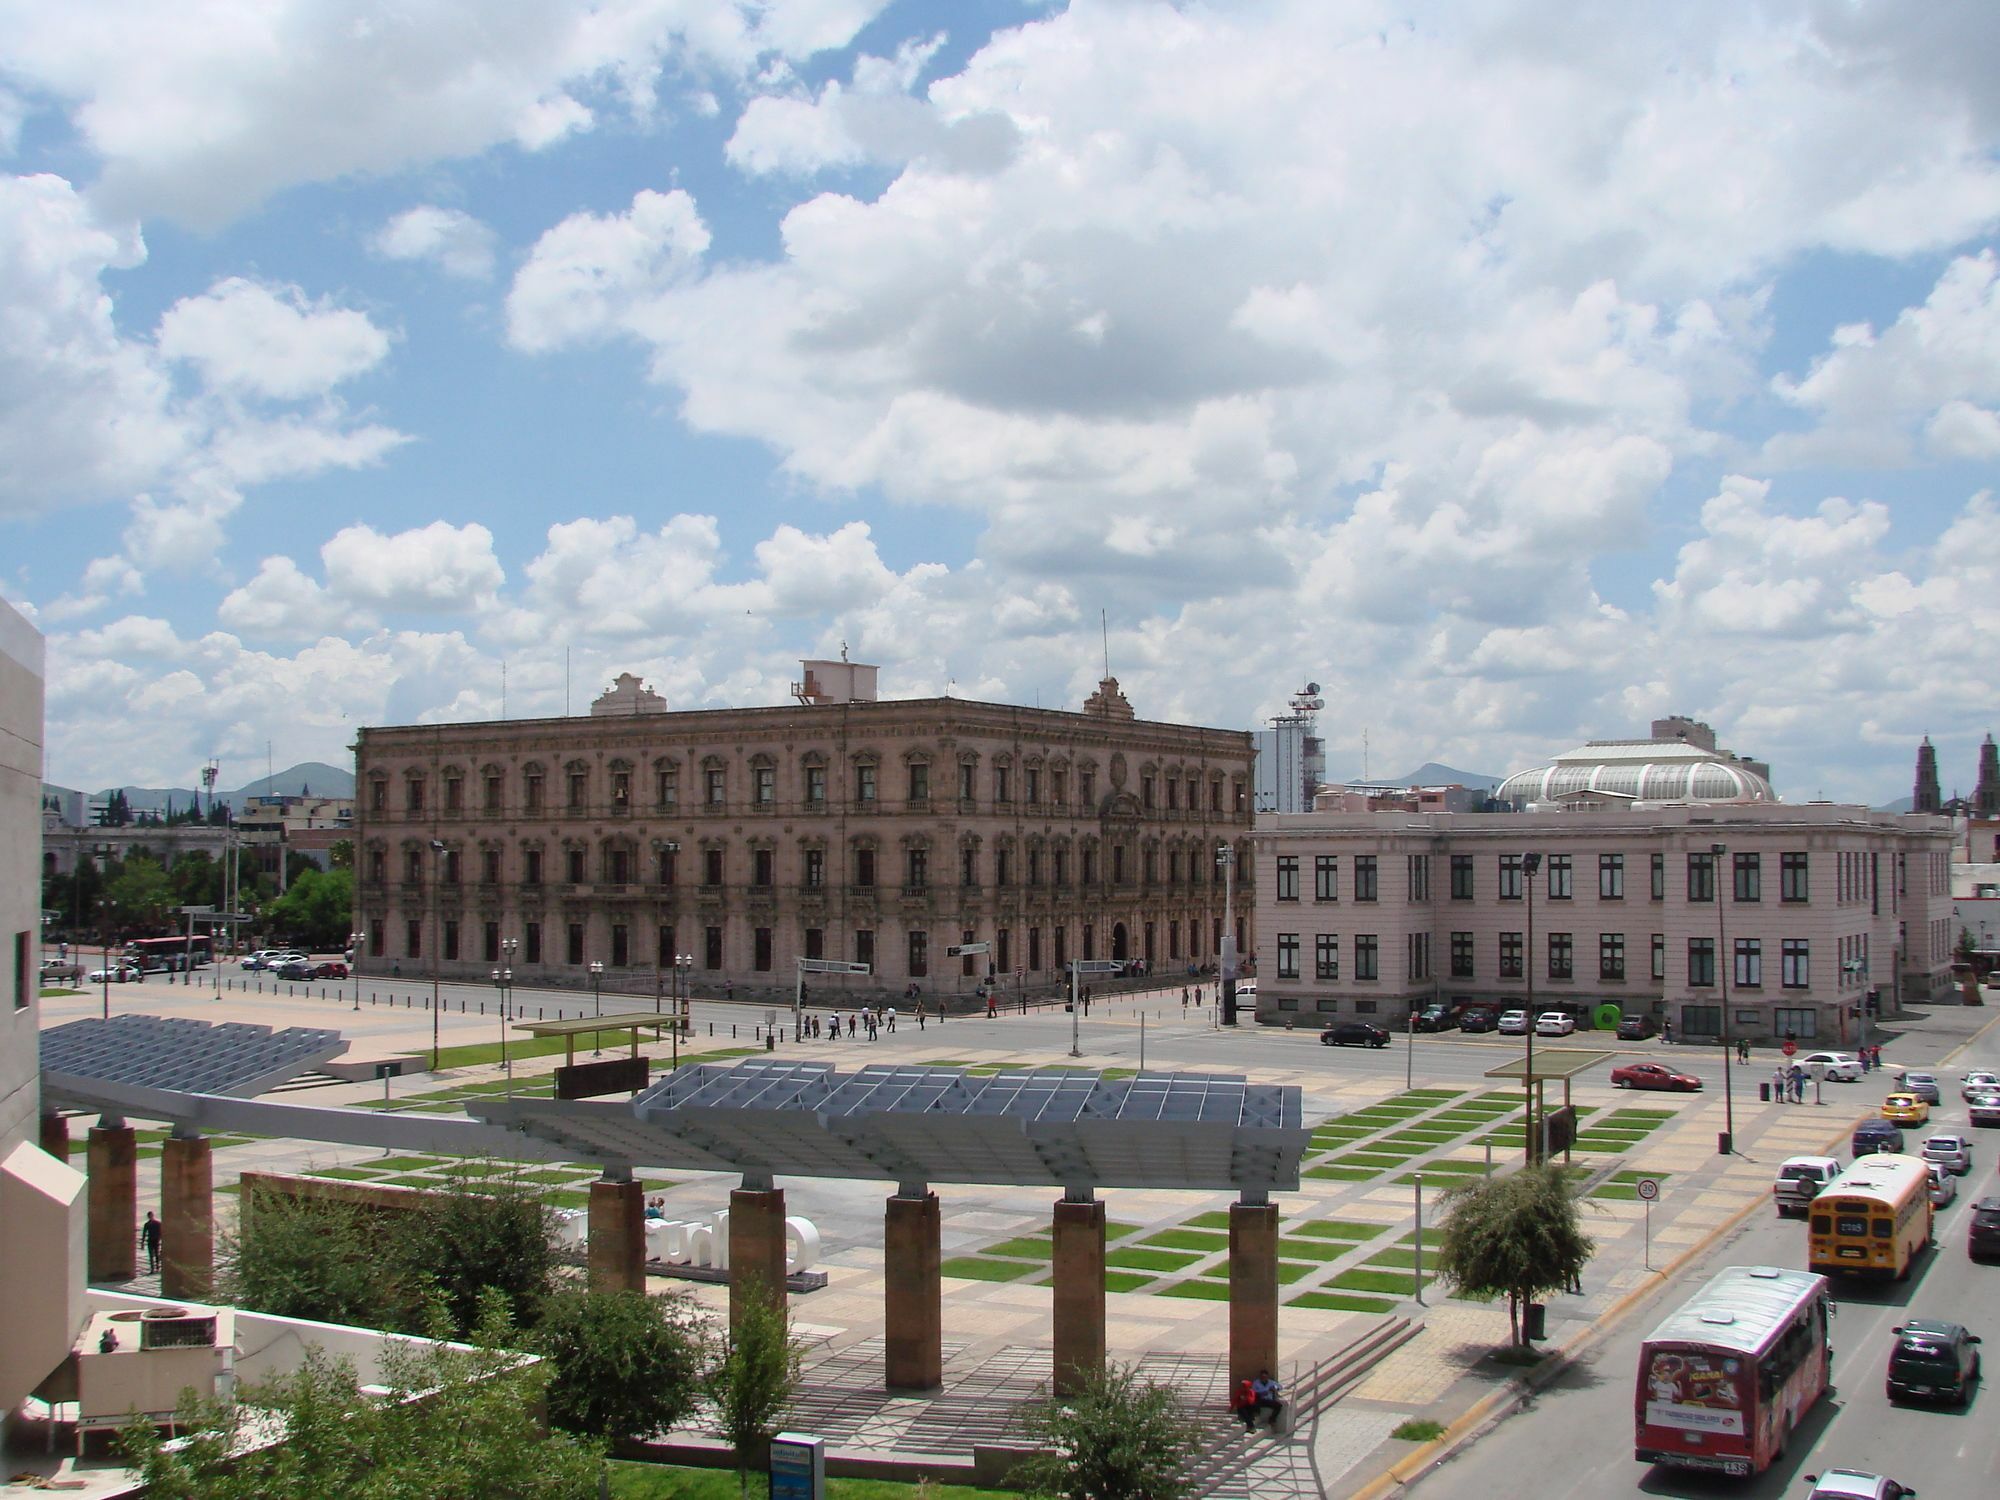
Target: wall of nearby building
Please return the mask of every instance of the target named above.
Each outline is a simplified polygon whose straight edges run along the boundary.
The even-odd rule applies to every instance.
[[[1157,970],[1213,958],[1225,904],[1214,849],[1248,832],[1252,766],[1249,734],[1117,716],[927,699],[363,730],[357,748],[356,856],[364,961],[372,968],[428,973],[433,951],[444,976],[486,978],[511,938],[517,979],[588,986],[591,961],[607,965],[606,987],[650,989],[660,960],[691,954],[698,984],[790,993],[799,956],[873,963],[874,976],[857,987],[949,993],[995,971],[1049,979],[1067,958],[1150,958]],[[974,962],[946,958],[949,944],[988,941],[993,953]],[[1238,926],[1248,938],[1248,886],[1242,886]]]
[[[1517,1007],[1532,1005],[1587,1013],[1603,1005],[1714,1030],[1720,1004],[1722,986],[1691,982],[1699,945],[1713,944],[1729,996],[1731,1034],[1758,1037],[1790,1033],[1836,1041],[1854,1034],[1853,1008],[1871,987],[1881,989],[1885,1008],[1947,994],[1951,939],[1948,823],[1820,804],[1729,807],[1677,806],[1510,815],[1313,814],[1259,819],[1255,829],[1260,1021],[1361,1017],[1399,1026],[1412,1006],[1439,1001]],[[1722,900],[1690,898],[1690,858],[1726,844],[1718,879]],[[1532,891],[1503,891],[1503,860],[1532,850],[1545,860]],[[1356,899],[1357,862],[1374,861],[1375,899]],[[1804,858],[1803,883],[1786,890],[1787,855]],[[1522,974],[1502,974],[1502,958],[1518,939]],[[1320,886],[1320,859],[1332,859],[1337,885]],[[1375,974],[1365,978],[1356,957],[1372,950]],[[1338,976],[1321,977],[1321,954],[1335,958]],[[1756,880],[1737,890],[1738,857]],[[1660,858],[1660,896],[1653,896],[1653,857]],[[1786,968],[1787,943],[1805,963]]]
[[[44,648],[40,634],[16,611],[0,600],[0,1158],[16,1143],[34,1137],[37,1114],[37,1035],[40,950],[40,794],[43,765]]]

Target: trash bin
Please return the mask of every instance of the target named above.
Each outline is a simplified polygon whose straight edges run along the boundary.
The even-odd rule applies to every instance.
[[[1758,1084],[1760,1102],[1771,1102],[1771,1085],[1767,1080]]]
[[[1528,1341],[1544,1340],[1546,1336],[1546,1304],[1531,1301],[1525,1305],[1523,1320],[1523,1336]]]
[[[773,1051],[775,1047],[775,1034],[771,1032],[767,1032],[764,1039],[765,1045],[767,1051]]]

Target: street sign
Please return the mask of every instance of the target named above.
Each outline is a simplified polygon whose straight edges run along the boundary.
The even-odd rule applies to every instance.
[[[213,914],[215,910],[214,905],[185,905],[178,908],[180,914],[192,916]]]
[[[948,957],[962,957],[988,954],[991,950],[991,943],[982,941],[947,946],[946,953]]]
[[[1797,1046],[1794,1040],[1787,1038],[1784,1042],[1781,1049],[1784,1056],[1790,1057],[1796,1054],[1797,1050]]]
[[[826,973],[866,974],[873,972],[869,964],[818,959],[800,958],[796,960],[799,972]]]
[[[1067,966],[1070,970],[1079,975],[1117,972],[1125,966],[1121,961],[1109,960],[1073,960]]]
[[[1649,1202],[1656,1200],[1659,1194],[1659,1183],[1656,1179],[1648,1178],[1640,1178],[1636,1184],[1636,1191],[1638,1196],[1642,1201]]]

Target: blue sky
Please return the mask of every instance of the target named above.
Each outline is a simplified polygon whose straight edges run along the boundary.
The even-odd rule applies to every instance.
[[[782,701],[800,658],[850,650],[883,666],[884,691],[1076,705],[1097,680],[1106,615],[1113,668],[1142,715],[1251,728],[1307,678],[1323,683],[1332,770],[1438,761],[1498,773],[1679,711],[1773,763],[1782,793],[1876,801],[1906,793],[1917,738],[1937,740],[1946,784],[1970,785],[2000,627],[1995,471],[2000,459],[2000,7],[1684,3],[1655,13],[1534,3],[883,3],[879,0],[465,0],[416,5],[0,2],[0,590],[50,637],[49,777],[73,785],[187,783],[212,755],[229,785],[277,760],[339,759],[359,724],[499,715],[561,713],[632,669],[685,707]]]

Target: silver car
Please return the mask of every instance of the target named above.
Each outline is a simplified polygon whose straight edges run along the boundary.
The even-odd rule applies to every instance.
[[[1988,1070],[1981,1069],[1968,1072],[1963,1078],[1961,1088],[1961,1098],[1969,1102],[1975,1094],[1986,1093],[2000,1093],[2000,1075]]]
[[[2000,1126],[2000,1090],[1972,1094],[1967,1102],[1970,1122],[1975,1127]]]
[[[1970,1172],[1970,1141],[1958,1135],[1941,1133],[1929,1136],[1922,1145],[1921,1156],[1928,1163],[1960,1176]]]
[[[1936,1105],[1941,1103],[1938,1079],[1931,1072],[1911,1071],[1903,1073],[1899,1086],[1902,1091],[1914,1094],[1929,1104]]]

